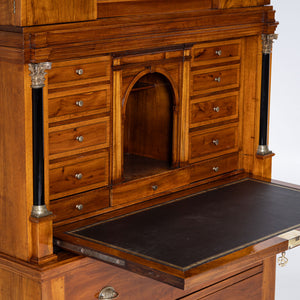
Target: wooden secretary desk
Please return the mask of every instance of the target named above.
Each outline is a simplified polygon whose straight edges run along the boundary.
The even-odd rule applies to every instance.
[[[97,0],[28,1],[22,0],[0,0],[0,300],[22,299],[29,300],[122,299],[126,300],[223,299],[274,299],[275,255],[298,245],[300,233],[300,190],[270,182],[273,153],[268,148],[268,116],[271,50],[277,24],[274,18],[274,11],[268,0]]]

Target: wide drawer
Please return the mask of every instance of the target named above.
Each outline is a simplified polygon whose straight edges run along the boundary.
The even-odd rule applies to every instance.
[[[90,189],[99,187],[104,186],[108,184],[108,152],[103,152],[96,155],[84,157],[84,160],[78,159],[81,161],[71,160],[60,163],[56,168],[56,165],[50,165],[49,176],[50,182],[49,186],[50,194],[50,199],[58,198],[58,196],[64,196],[84,191]]]
[[[94,123],[91,124],[82,122],[83,123],[74,123],[66,125],[51,128],[51,132],[49,134],[49,154],[52,155],[59,153],[63,153],[68,151],[72,151],[77,149],[81,149],[93,146],[97,146],[97,148],[101,148],[108,147],[109,143],[109,117],[103,117],[103,118],[93,121]]]
[[[219,91],[227,89],[239,88],[239,75],[240,71],[239,68],[239,64],[233,65],[218,67],[210,69],[194,71],[192,74],[192,87],[193,95],[204,93]]]
[[[201,180],[211,177],[219,175],[235,170],[237,170],[239,166],[239,159],[238,154],[234,154],[211,159],[195,164],[192,165],[190,171],[190,178],[191,182],[195,182]]]
[[[198,65],[206,64],[211,62],[212,63],[216,63],[240,58],[240,45],[239,41],[236,42],[228,44],[220,43],[215,43],[212,45],[197,45],[193,48],[192,61],[192,67]]]
[[[71,95],[52,98],[49,99],[48,104],[48,112],[49,118],[61,117],[68,115],[78,114],[90,111],[95,110],[109,111],[109,104],[110,90],[108,85],[104,85],[101,90],[89,92],[75,94]]]
[[[55,222],[56,222],[70,218],[80,216],[87,213],[95,211],[100,210],[109,206],[109,191],[108,187],[103,189],[98,189],[59,199],[58,200],[50,201],[50,209],[55,216]]]
[[[216,128],[212,131],[204,132],[200,131],[194,132],[190,134],[190,162],[193,162],[202,159],[207,156],[213,157],[217,154],[221,155],[224,151],[228,151],[236,149],[238,142],[238,131],[236,126],[232,127],[220,129]]]
[[[134,202],[139,202],[145,200],[144,198],[154,196],[160,193],[180,187],[189,184],[189,173],[187,169],[181,169],[168,172],[162,174],[128,182],[119,185],[113,186],[112,193],[112,205],[114,206],[121,205]]]
[[[110,63],[110,57],[102,57],[96,58],[92,60],[89,59],[85,60],[78,60],[59,63],[53,63],[51,70],[47,71],[48,77],[49,85],[70,81],[79,81],[85,79],[100,77],[107,77],[109,80],[111,66]]]
[[[190,126],[191,128],[219,121],[223,121],[239,117],[238,116],[238,92],[219,95],[216,96],[197,99],[191,101],[190,110]]]

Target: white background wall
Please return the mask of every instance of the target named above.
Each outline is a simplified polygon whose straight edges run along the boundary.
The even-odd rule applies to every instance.
[[[276,11],[276,18],[280,24],[276,32],[279,34],[279,39],[273,43],[273,62],[271,94],[269,147],[276,155],[273,159],[273,167],[272,178],[300,185],[300,30],[299,22],[300,0],[271,0],[272,4]],[[277,267],[276,282],[276,300],[300,300],[300,295],[299,291],[300,285],[300,247],[288,252],[287,255],[289,262],[285,268]]]

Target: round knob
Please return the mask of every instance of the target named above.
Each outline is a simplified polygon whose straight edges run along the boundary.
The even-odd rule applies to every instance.
[[[217,82],[221,82],[221,77],[216,77],[214,80]]]
[[[83,69],[77,69],[76,72],[76,74],[81,75],[83,75],[84,72]]]
[[[83,176],[82,173],[77,173],[76,175],[75,173],[75,177],[77,180],[81,180]]]
[[[77,136],[76,139],[78,142],[83,142],[84,138],[83,136]]]
[[[98,299],[101,300],[109,300],[117,298],[119,294],[117,293],[113,287],[111,287],[109,286],[104,288],[100,291]]]
[[[220,50],[216,50],[215,53],[216,55],[221,56],[222,55],[222,51]]]
[[[219,167],[213,167],[213,171],[216,172],[220,171],[219,170]]]
[[[214,107],[213,109],[215,112],[219,112],[220,110],[221,109],[217,106],[218,107]]]
[[[157,185],[153,185],[152,188],[155,192],[158,188],[158,186]]]
[[[212,141],[213,144],[217,146],[218,144],[219,146],[219,141],[220,140],[216,139]]]
[[[83,204],[77,204],[76,207],[77,210],[80,211],[83,209]]]
[[[81,107],[85,104],[84,103],[81,99],[80,101],[76,101],[76,105],[80,107]]]

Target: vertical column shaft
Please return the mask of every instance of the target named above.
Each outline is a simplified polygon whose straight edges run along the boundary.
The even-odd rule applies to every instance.
[[[32,216],[39,218],[47,216],[51,214],[47,209],[45,204],[44,179],[44,133],[43,106],[43,90],[45,78],[44,78],[46,69],[51,69],[51,63],[45,63],[33,64],[29,64],[30,75],[32,79],[32,118],[33,150],[33,199]]]
[[[268,123],[269,115],[268,117],[269,109],[269,95],[270,85],[269,87],[270,79],[270,55],[272,51],[272,44],[274,39],[277,39],[277,35],[273,34],[268,34],[270,35],[263,34],[262,37],[263,46],[262,62],[261,90],[260,120],[259,144],[257,151],[257,155],[266,155],[272,153],[268,147]]]

